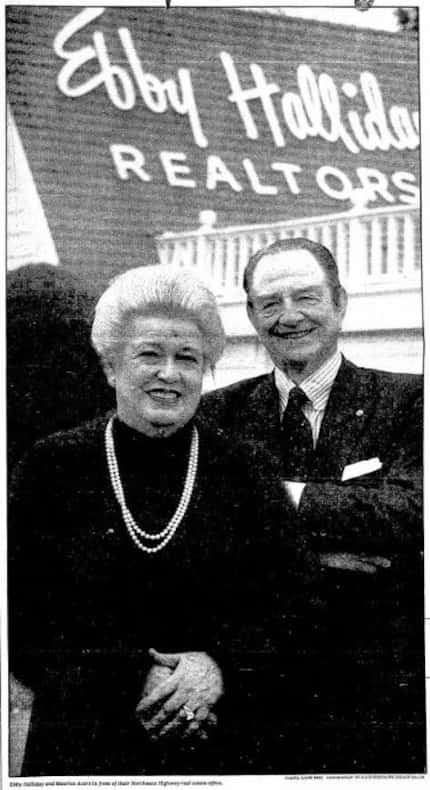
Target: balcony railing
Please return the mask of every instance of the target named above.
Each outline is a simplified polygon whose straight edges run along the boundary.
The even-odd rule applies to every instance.
[[[338,263],[340,278],[350,293],[395,289],[408,290],[420,287],[420,229],[418,208],[404,205],[370,210],[356,200],[354,208],[346,212],[303,219],[255,225],[215,228],[216,216],[213,211],[203,211],[200,215],[201,226],[195,231],[178,233],[166,233],[156,239],[161,264],[193,267],[209,282],[222,301],[242,300],[242,273],[251,254],[257,250],[277,240],[302,236],[322,243],[330,249]]]

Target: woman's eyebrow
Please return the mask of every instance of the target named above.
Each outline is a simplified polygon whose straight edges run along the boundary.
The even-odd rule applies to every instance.
[[[143,347],[149,347],[158,349],[163,348],[164,344],[162,340],[146,338],[146,339],[135,340],[132,345],[134,349],[139,349]],[[185,344],[178,344],[175,350],[180,351],[191,351],[196,352],[200,349],[198,346],[188,342],[183,343]]]

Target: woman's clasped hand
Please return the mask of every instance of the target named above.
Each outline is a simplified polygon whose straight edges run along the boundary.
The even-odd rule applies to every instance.
[[[168,737],[208,739],[211,729],[217,724],[217,716],[212,710],[224,691],[221,671],[215,661],[204,652],[190,652],[178,654],[164,654],[150,648],[149,652],[155,663],[149,671],[144,685],[142,697],[136,709],[138,719],[151,738]]]

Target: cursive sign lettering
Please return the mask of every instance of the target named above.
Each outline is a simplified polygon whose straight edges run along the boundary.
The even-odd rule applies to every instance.
[[[419,145],[419,121],[417,112],[410,112],[406,106],[395,105],[386,108],[377,78],[372,72],[364,71],[359,75],[359,85],[346,81],[338,88],[332,76],[324,72],[317,76],[308,64],[300,64],[296,71],[297,90],[288,90],[282,93],[279,84],[268,80],[262,67],[255,63],[248,64],[253,83],[246,88],[241,84],[234,60],[228,52],[222,50],[220,57],[230,88],[227,99],[236,106],[247,136],[250,140],[258,140],[260,133],[253,110],[258,102],[277,148],[287,147],[287,133],[302,141],[311,137],[334,143],[342,143],[349,152],[357,155],[361,151],[416,149]],[[124,55],[120,60],[121,65],[112,62],[103,32],[94,31],[91,42],[74,49],[68,46],[72,38],[104,13],[104,8],[85,8],[69,21],[55,37],[54,50],[57,56],[66,61],[58,73],[57,83],[59,90],[65,95],[72,98],[80,97],[104,85],[108,96],[115,107],[124,111],[131,110],[139,97],[150,112],[161,114],[171,110],[188,118],[195,145],[204,148],[208,147],[208,140],[203,131],[189,69],[179,67],[176,77],[163,80],[143,69],[142,62],[130,32],[125,26],[118,29],[118,36]],[[97,65],[97,73],[84,77],[81,69],[92,61]],[[359,95],[366,108],[361,114],[356,109],[348,107]],[[268,192],[262,187],[262,195]]]
[[[67,97],[73,98],[84,96],[104,84],[108,96],[114,106],[121,110],[130,110],[135,106],[138,92],[145,106],[153,113],[165,113],[170,107],[174,112],[188,117],[195,143],[202,148],[207,147],[208,141],[202,129],[189,71],[183,67],[177,70],[177,82],[170,78],[165,81],[160,80],[152,74],[144,72],[131,35],[127,28],[119,28],[118,34],[131,74],[125,65],[112,64],[106,44],[104,34],[99,31],[94,32],[91,43],[76,49],[67,49],[66,45],[75,34],[104,13],[105,8],[87,8],[69,21],[55,37],[53,46],[55,54],[66,62],[59,72],[57,79],[57,87]],[[80,74],[82,67],[94,60],[100,70],[94,75],[84,80]]]
[[[410,113],[406,107],[393,105],[387,113],[377,78],[370,72],[361,72],[360,77],[360,87],[367,109],[362,118],[356,110],[343,111],[340,93],[332,77],[324,72],[317,77],[308,65],[300,64],[297,69],[297,92],[287,91],[280,96],[285,130],[301,141],[309,137],[319,137],[334,144],[340,140],[351,153],[357,154],[362,150],[416,149],[419,144],[418,113]],[[286,141],[283,127],[280,123],[273,98],[277,94],[281,94],[281,89],[275,82],[268,82],[261,67],[251,62],[249,68],[255,84],[245,89],[241,85],[234,61],[229,52],[221,52],[220,57],[231,88],[228,100],[236,105],[248,138],[254,140],[258,139],[259,131],[254,117],[249,106],[250,102],[259,101],[276,147],[286,147]],[[357,96],[359,88],[353,83],[346,82],[342,86],[343,95],[350,100]]]

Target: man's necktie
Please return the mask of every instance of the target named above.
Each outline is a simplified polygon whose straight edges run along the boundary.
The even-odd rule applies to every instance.
[[[283,472],[286,480],[296,480],[305,481],[308,476],[313,453],[313,443],[311,426],[304,414],[302,408],[308,399],[304,392],[299,387],[295,387],[290,391],[287,406],[283,414],[281,427],[284,467]]]

